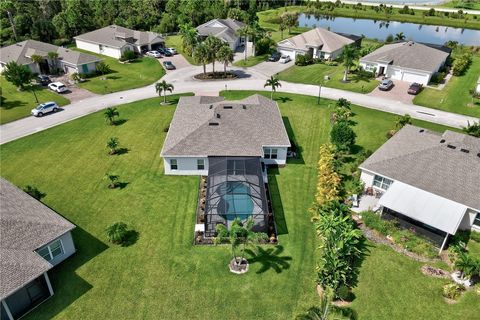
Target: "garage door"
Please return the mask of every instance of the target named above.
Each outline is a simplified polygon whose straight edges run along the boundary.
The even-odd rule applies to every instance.
[[[386,74],[387,77],[392,79],[401,80],[402,78],[402,73],[400,69],[389,67]]]
[[[279,51],[281,55],[286,55],[291,56],[289,57],[293,60],[295,60],[295,51],[291,50],[281,49]]]
[[[426,85],[428,84],[428,80],[429,76],[426,74],[415,73],[407,71],[405,71],[403,75],[403,81],[412,83],[415,82],[420,83]]]

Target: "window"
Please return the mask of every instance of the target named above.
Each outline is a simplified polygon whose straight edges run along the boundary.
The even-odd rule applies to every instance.
[[[37,253],[45,259],[45,260],[50,261],[56,257],[63,254],[64,253],[62,243],[60,239],[58,239],[53,242],[45,247],[37,251]]]
[[[477,213],[475,218],[473,222],[473,224],[480,227],[480,213]]]
[[[270,158],[273,159],[277,159],[277,151],[279,151],[275,148],[272,148],[271,150],[271,154]]]
[[[197,159],[197,170],[204,170],[205,168],[205,166],[204,159]]]
[[[387,190],[389,187],[393,182],[392,180],[385,178],[381,176],[375,175],[373,183],[374,186],[384,190]]]
[[[266,159],[270,159],[270,157],[271,149],[269,148],[264,148],[264,158]]]
[[[278,157],[278,149],[276,148],[264,148],[264,158],[267,159],[277,159]]]
[[[372,72],[376,69],[376,65],[375,64],[367,63],[365,66],[365,70],[371,72]]]
[[[178,170],[178,168],[177,159],[170,159],[170,169],[173,170]]]

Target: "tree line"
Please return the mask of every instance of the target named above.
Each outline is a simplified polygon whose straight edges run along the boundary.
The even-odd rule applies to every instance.
[[[201,0],[60,0],[56,1],[46,0],[25,0],[21,1],[3,0],[0,4],[0,45],[2,46],[30,39],[53,43],[59,45],[70,42],[74,36],[103,27],[114,24],[134,29],[164,33],[175,32],[179,30],[179,26],[187,23],[196,26],[215,18],[223,18],[230,17],[242,20],[257,20],[256,12],[282,6],[302,4],[303,0],[211,0],[207,1]]]

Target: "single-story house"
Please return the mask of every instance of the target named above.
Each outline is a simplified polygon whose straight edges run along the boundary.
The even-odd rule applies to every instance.
[[[76,251],[72,237],[71,231],[76,226],[49,208],[12,184],[0,177],[0,204],[1,208],[0,231],[0,319],[13,320],[21,317],[53,295],[54,292],[47,272],[66,259]]]
[[[207,237],[215,235],[217,224],[229,225],[236,217],[244,221],[251,216],[254,221],[254,231],[266,232],[271,207],[267,199],[267,179],[266,166],[282,166],[286,164],[287,150],[290,146],[290,141],[281,116],[277,103],[257,94],[238,101],[225,101],[223,97],[209,97],[203,96],[181,97],[171,122],[161,154],[164,159],[165,175],[198,175],[205,176],[206,184],[205,201],[203,205],[205,220],[198,230],[204,231]]]
[[[437,73],[445,64],[447,59],[451,53],[450,49],[442,46],[427,44],[409,41],[385,45],[361,58],[360,59],[360,64],[366,71],[375,72],[377,76],[383,75],[391,79],[420,84],[427,85],[430,81],[433,75]]]
[[[62,70],[66,73],[73,73],[88,74],[96,71],[96,66],[102,59],[92,55],[83,53],[73,50],[34,40],[27,40],[15,44],[0,48],[0,72],[2,72],[6,64],[13,61],[18,64],[28,66],[33,73],[44,74],[50,74],[53,68],[58,68]],[[31,58],[34,54],[40,56],[44,59],[41,63],[33,62]],[[48,56],[48,52],[54,52],[58,54],[58,59],[51,60]]]
[[[134,30],[115,25],[112,25],[83,34],[74,37],[78,48],[119,59],[125,51],[128,50],[138,53],[156,49],[165,46],[165,40],[160,34],[148,31],[147,32]]]
[[[212,35],[216,37],[229,44],[230,48],[235,51],[238,47],[245,44],[245,39],[238,35],[238,30],[244,27],[246,25],[242,22],[234,19],[213,19],[197,27],[196,29],[199,37],[202,39],[206,38],[208,35]]]
[[[441,134],[411,125],[407,125],[400,130],[359,166],[361,173],[361,179],[367,188],[372,188],[380,195],[379,204],[382,209],[382,216],[395,217],[407,225],[419,230],[444,248],[449,235],[454,235],[458,229],[480,231],[480,139],[448,130]]]
[[[340,56],[343,51],[343,48],[348,45],[360,45],[361,41],[361,37],[352,35],[337,33],[321,28],[316,28],[290,38],[281,41],[277,43],[277,51],[284,55],[288,55],[293,61],[298,54],[311,56],[313,58],[334,60]]]

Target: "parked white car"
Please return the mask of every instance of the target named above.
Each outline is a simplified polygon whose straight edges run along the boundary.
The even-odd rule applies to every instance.
[[[68,91],[67,87],[62,83],[60,82],[55,82],[48,84],[48,86],[49,89],[58,93],[62,93]]]
[[[176,55],[177,53],[176,49],[174,48],[165,48],[165,50],[169,51],[172,55]]]
[[[36,117],[41,117],[46,114],[52,112],[56,112],[59,110],[59,106],[54,102],[47,102],[45,103],[39,104],[37,107],[31,110],[31,114]]]
[[[280,57],[279,62],[280,63],[284,64],[290,62],[291,60],[290,56],[286,55],[284,55]]]
[[[156,58],[161,58],[161,53],[157,51],[149,51],[145,54],[148,56]]]

